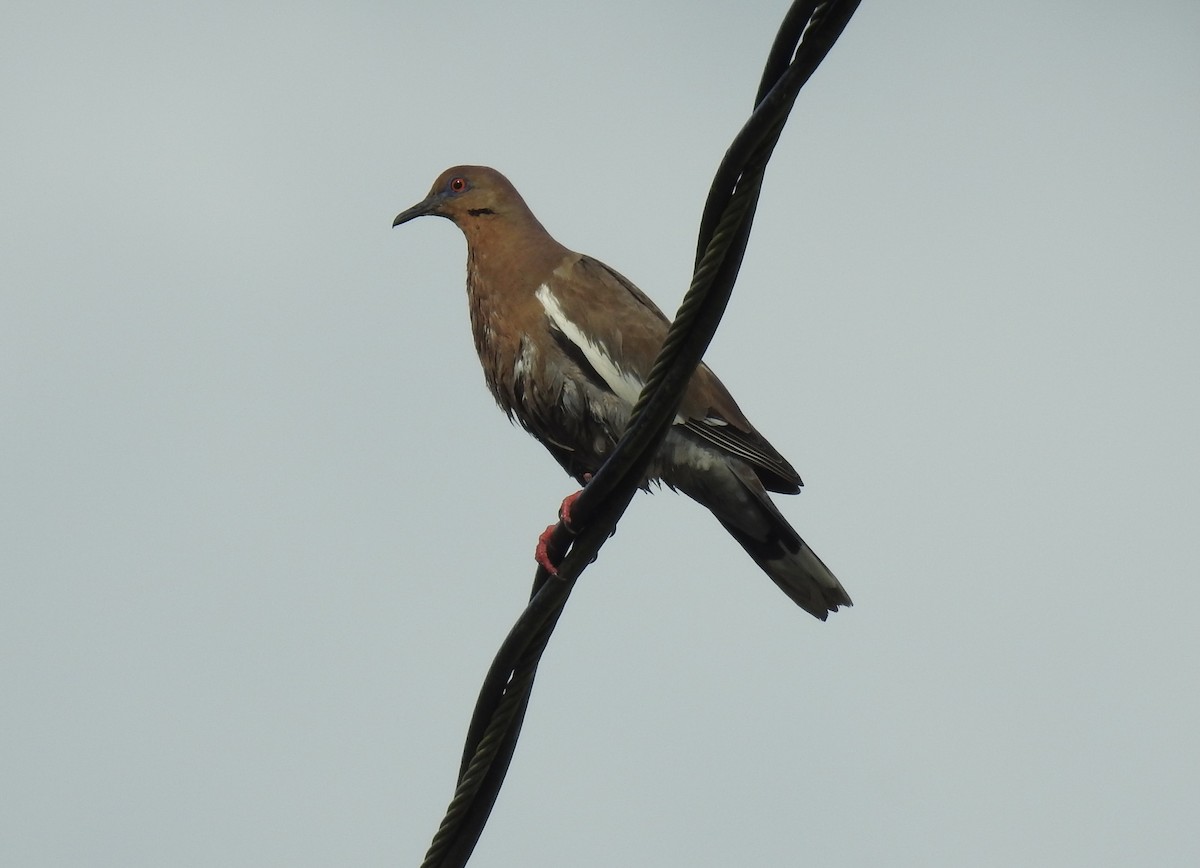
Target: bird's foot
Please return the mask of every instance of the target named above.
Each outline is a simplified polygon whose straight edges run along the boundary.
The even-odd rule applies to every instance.
[[[539,537],[535,550],[535,561],[552,576],[558,576],[558,565],[564,553],[551,553],[552,537],[557,525],[550,525]],[[569,495],[563,500],[559,510],[559,518],[565,529],[573,535],[575,531],[571,526],[570,512],[573,505],[582,493],[581,489]],[[591,473],[586,473],[582,476],[585,486],[592,478]]]
[[[535,551],[535,561],[552,576],[558,576],[558,570],[556,561],[561,559],[561,555],[557,557],[552,557],[550,550],[552,543],[552,538],[557,525],[552,524],[539,536]]]
[[[559,513],[559,519],[567,530],[573,534],[576,533],[571,526],[571,520],[570,516],[571,510],[575,502],[582,493],[582,489],[565,497],[560,506]]]

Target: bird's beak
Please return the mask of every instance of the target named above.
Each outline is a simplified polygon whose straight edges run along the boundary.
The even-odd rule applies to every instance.
[[[437,214],[436,209],[440,201],[440,197],[435,196],[431,196],[411,207],[397,215],[393,222],[393,228],[421,216],[425,216],[431,214]]]

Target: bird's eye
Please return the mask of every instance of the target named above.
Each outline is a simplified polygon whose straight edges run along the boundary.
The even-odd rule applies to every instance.
[[[460,176],[461,177],[455,177],[449,181],[449,188],[452,192],[459,193],[465,191],[468,187],[468,183],[466,179]]]

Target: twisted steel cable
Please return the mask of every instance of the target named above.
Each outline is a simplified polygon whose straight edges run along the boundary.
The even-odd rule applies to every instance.
[[[669,427],[688,381],[712,338],[728,303],[746,248],[766,167],[799,92],[830,50],[858,6],[859,0],[796,0],[786,14],[768,55],[752,114],[729,147],[717,171],[700,222],[695,270],[690,286],[633,411],[628,428],[608,459],[588,484],[572,508],[573,533],[560,521],[552,538],[552,549],[565,554],[555,578],[538,568],[529,604],[502,644],[484,681],[467,734],[455,792],[421,868],[460,868],[467,863],[490,814],[514,752],[540,659],[577,579],[605,543],[644,478],[647,468]]]

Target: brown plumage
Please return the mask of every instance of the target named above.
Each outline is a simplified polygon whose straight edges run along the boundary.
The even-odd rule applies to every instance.
[[[450,218],[464,233],[468,247],[467,286],[472,333],[489,388],[502,409],[538,439],[573,477],[580,481],[597,470],[625,428],[633,405],[670,325],[658,307],[633,284],[601,262],[563,247],[548,234],[504,175],[487,167],[459,166],[444,171],[424,200],[395,217],[394,227],[424,214]],[[675,421],[650,469],[651,476],[703,503],[790,599],[820,619],[852,602],[839,582],[779,513],[766,491],[795,494],[803,484],[795,470],[751,425],[716,375],[702,362],[687,387]]]

